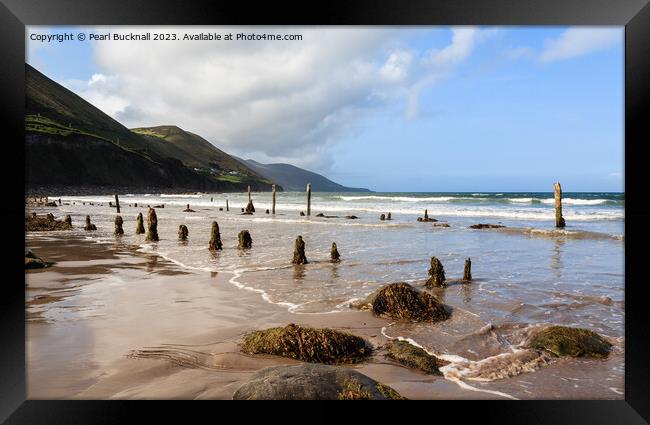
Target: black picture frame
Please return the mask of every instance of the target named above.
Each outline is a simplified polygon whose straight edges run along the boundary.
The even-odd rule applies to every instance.
[[[641,424],[650,422],[650,334],[645,296],[644,245],[649,238],[648,165],[641,149],[650,139],[644,107],[649,104],[650,6],[646,0],[628,0],[613,2],[602,0],[488,0],[470,1],[382,0],[307,2],[251,2],[122,0],[116,1],[82,0],[0,0],[0,88],[0,115],[4,120],[2,136],[7,156],[0,170],[5,194],[0,201],[0,221],[7,251],[0,315],[0,420],[9,423],[128,423],[134,420],[134,410],[153,416],[168,417],[174,411],[195,412],[208,413],[211,420],[219,420],[225,405],[163,403],[114,401],[62,401],[26,400],[25,353],[24,271],[19,266],[20,247],[25,241],[24,229],[11,223],[20,223],[24,214],[24,183],[21,189],[16,181],[24,164],[25,25],[150,25],[154,24],[271,25],[625,25],[625,345],[625,401],[578,400],[564,401],[470,402],[452,401],[434,406],[414,406],[432,420],[438,420],[442,411],[452,412],[454,422],[471,418],[482,423],[571,424]],[[407,415],[412,406],[360,408],[369,421],[373,411],[382,415],[389,409]],[[275,409],[252,409],[260,414],[287,417],[287,408]],[[336,409],[318,409],[319,420],[333,414]],[[228,408],[242,410],[240,405]]]

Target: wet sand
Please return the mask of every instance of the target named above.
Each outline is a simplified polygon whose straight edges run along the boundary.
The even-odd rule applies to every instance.
[[[269,366],[298,363],[290,359],[271,356],[249,356],[239,352],[238,342],[247,331],[292,323],[341,329],[365,337],[377,348],[389,341],[380,332],[387,322],[360,311],[332,314],[291,314],[283,307],[267,303],[256,293],[239,289],[228,283],[230,275],[182,270],[173,263],[158,257],[139,253],[130,246],[101,244],[60,234],[50,234],[42,237],[29,237],[27,245],[41,256],[57,263],[51,268],[27,272],[26,277],[28,399],[230,399],[237,388],[256,371]],[[388,362],[379,352],[370,362],[351,367],[393,387],[408,398],[491,398],[489,394],[467,391],[440,377],[422,374]],[[110,287],[110,298],[97,299],[95,295],[101,287]]]
[[[255,372],[269,366],[298,363],[294,360],[272,356],[250,356],[239,352],[238,343],[246,332],[291,323],[344,330],[366,338],[377,350],[368,362],[352,367],[374,379],[389,385],[409,399],[480,399],[539,398],[539,390],[527,396],[526,386],[548,386],[547,398],[593,398],[589,388],[583,386],[573,394],[559,393],[554,396],[553,387],[559,378],[569,383],[573,379],[605,379],[608,366],[576,367],[576,362],[556,362],[533,372],[491,382],[486,388],[482,382],[460,382],[411,370],[386,360],[382,348],[389,340],[392,323],[364,311],[353,310],[333,313],[292,314],[285,307],[264,301],[259,293],[238,288],[228,282],[233,273],[215,273],[189,270],[156,255],[136,251],[137,246],[120,242],[102,243],[62,232],[29,234],[26,244],[38,255],[57,264],[49,268],[26,272],[27,346],[27,395],[29,399],[231,399],[234,392]],[[522,390],[512,396],[513,379]],[[610,398],[623,397],[611,392]]]

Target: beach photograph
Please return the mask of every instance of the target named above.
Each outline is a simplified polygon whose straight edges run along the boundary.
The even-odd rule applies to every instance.
[[[105,400],[110,399],[331,400],[625,400],[625,343],[624,26],[231,26],[26,26],[25,81],[25,331],[27,400]]]

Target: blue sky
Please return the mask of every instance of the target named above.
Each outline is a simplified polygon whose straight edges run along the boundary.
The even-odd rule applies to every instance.
[[[267,28],[246,28],[246,32],[303,33],[303,42],[98,42],[28,43],[28,62],[49,77],[76,92],[129,127],[174,124],[198,134],[230,153],[264,162],[288,162],[319,172],[342,184],[380,191],[551,191],[553,181],[562,181],[564,191],[623,191],[624,129],[624,60],[622,27],[576,28],[559,27],[433,28]],[[148,32],[151,28],[58,28],[30,27],[29,33]],[[160,31],[234,33],[242,28],[166,28]]]

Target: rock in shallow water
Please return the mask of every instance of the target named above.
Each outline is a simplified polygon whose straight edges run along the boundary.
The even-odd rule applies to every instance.
[[[326,328],[320,329],[298,326],[294,324],[290,324],[285,327],[279,327],[258,331],[254,331],[245,335],[241,348],[242,352],[249,354],[268,354],[281,356],[314,363],[336,364],[355,363],[362,361],[373,351],[363,338],[350,334]]]
[[[442,303],[433,296],[428,293],[417,290],[407,283],[400,282],[391,284],[381,288],[372,294],[357,306],[359,308],[372,310],[375,315],[380,316],[384,316],[396,319],[414,321],[431,321],[435,322],[445,320],[449,318],[450,314]]]
[[[556,356],[588,357],[593,358],[604,358],[608,356],[612,345],[601,336],[595,332],[585,329],[560,326],[551,326],[534,335],[529,344],[529,348],[548,352]]]
[[[45,268],[55,263],[45,261],[41,258],[37,256],[29,249],[25,254],[25,269],[34,269]]]
[[[252,376],[250,380],[239,388],[232,397],[236,400],[353,400],[357,399],[376,400],[388,400],[405,399],[391,387],[380,383],[356,371],[345,367],[311,364],[306,363],[301,365],[289,366],[279,366],[263,369]]]
[[[436,374],[440,375],[439,367],[446,365],[448,362],[429,354],[423,349],[415,346],[405,341],[394,341],[389,344],[387,348],[388,350],[386,357],[394,360],[407,367],[420,370],[429,374]]]

